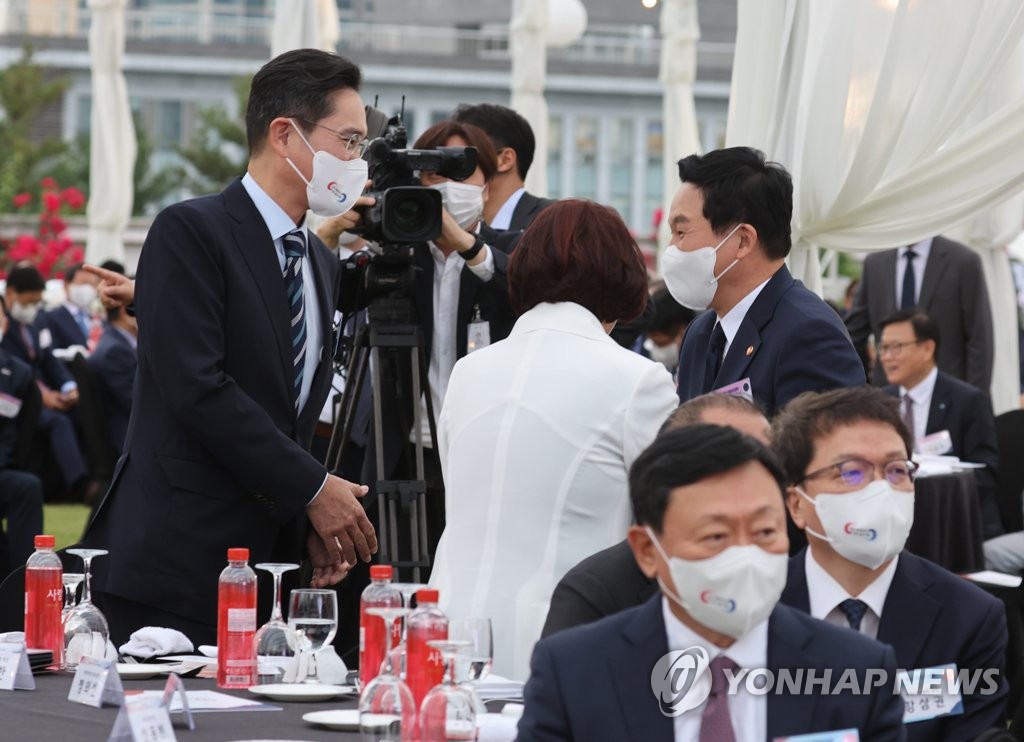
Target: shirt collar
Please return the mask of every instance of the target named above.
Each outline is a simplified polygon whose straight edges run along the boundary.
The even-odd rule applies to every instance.
[[[290,232],[298,229],[303,232],[304,237],[308,239],[306,223],[297,226],[279,204],[268,195],[247,171],[241,182],[260,214],[270,233],[272,240],[277,241]]]
[[[604,342],[614,343],[596,316],[586,308],[573,302],[562,302],[552,303],[546,302],[537,305],[521,315],[517,320],[510,334],[519,335],[529,332],[541,330],[553,330],[572,333]]]
[[[520,200],[525,192],[525,187],[520,187],[506,199],[491,222],[490,226],[494,229],[499,230],[508,230],[511,225],[511,221],[515,210]]]
[[[741,668],[751,669],[765,667],[767,655],[768,625],[769,619],[765,619],[752,627],[745,635],[739,638],[729,647],[724,649],[719,647],[698,634],[679,620],[672,612],[668,597],[662,595],[662,611],[665,624],[669,650],[682,650],[697,646],[704,648],[710,661],[721,655],[729,657]]]
[[[771,276],[745,296],[723,317],[719,320],[726,338],[727,344],[731,344],[746,314],[754,302],[771,278]]]
[[[898,248],[898,259],[903,259],[909,249],[913,249],[917,257],[921,258],[921,262],[916,265],[920,265],[926,262],[933,242],[933,237],[929,237],[911,246],[905,246]]]
[[[909,390],[902,386],[900,388],[900,396],[909,395],[915,404],[921,405],[930,400],[933,394],[934,388],[937,378],[938,368],[934,366],[930,373],[920,382],[916,386]]]
[[[823,619],[842,602],[850,598],[857,598],[867,604],[874,614],[880,618],[887,594],[893,579],[899,556],[894,557],[886,568],[880,573],[876,579],[857,596],[851,596],[814,558],[811,549],[807,547],[805,557],[805,571],[808,588],[810,613],[814,618]]]

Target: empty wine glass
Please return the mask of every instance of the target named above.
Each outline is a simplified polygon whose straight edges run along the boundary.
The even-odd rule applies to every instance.
[[[368,607],[367,614],[381,617],[385,625],[383,636],[385,657],[381,672],[362,689],[359,702],[360,728],[363,742],[405,742],[412,738],[416,723],[416,707],[411,691],[404,681],[396,675],[392,655],[388,648],[396,620],[409,614],[409,608],[387,607]]]
[[[475,708],[478,714],[486,713],[486,709],[476,689],[476,684],[488,675],[493,663],[492,629],[490,619],[482,618],[478,619],[458,619],[449,621],[448,638],[453,641],[464,641],[468,644],[457,656],[455,662],[455,682],[462,684],[473,696]]]
[[[84,573],[72,573],[64,572],[62,577],[65,594],[64,604],[62,612],[62,622],[66,621],[67,616],[77,603],[77,591],[79,586],[84,580]]]
[[[406,678],[407,645],[407,621],[403,620],[400,642],[390,651],[395,655],[394,660],[396,671],[401,677]],[[413,596],[421,589],[427,588],[428,585],[420,583],[391,583],[393,587],[401,593],[403,600],[403,605],[411,612],[412,608],[411,604]]]
[[[98,549],[68,549],[67,553],[81,557],[83,561],[84,585],[82,597],[79,603],[69,611],[64,622],[65,664],[66,669],[76,669],[82,656],[90,656],[104,658],[109,637],[109,626],[103,614],[91,601],[91,560],[95,557],[107,555],[109,551]]]
[[[297,589],[291,591],[288,626],[298,634],[300,650],[314,655],[333,640],[337,630],[337,595],[335,591],[322,589]]]
[[[454,677],[454,666],[457,656],[471,644],[467,641],[449,640],[428,640],[427,644],[441,653],[446,665],[443,682],[430,690],[424,698],[420,711],[420,729],[422,742],[447,742],[457,740],[475,740],[477,735],[476,713],[473,695],[466,689],[456,684]]]
[[[295,631],[284,621],[281,606],[281,578],[283,573],[291,570],[298,569],[299,565],[291,563],[258,563],[255,568],[270,572],[273,576],[274,590],[274,599],[272,613],[269,621],[258,630],[254,638],[257,660],[257,684],[271,684],[280,682],[285,670],[286,662],[295,655],[298,645],[298,637]]]

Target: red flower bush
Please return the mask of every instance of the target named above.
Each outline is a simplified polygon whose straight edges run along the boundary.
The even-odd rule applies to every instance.
[[[76,188],[69,187],[62,190],[54,179],[48,177],[39,181],[42,188],[40,200],[42,212],[39,216],[37,234],[21,234],[11,240],[0,240],[0,277],[4,277],[15,264],[26,261],[36,266],[45,278],[62,278],[67,268],[83,261],[84,251],[66,235],[67,224],[59,214],[65,207],[73,212],[82,209],[87,201],[84,194]],[[29,192],[13,196],[12,203],[17,210],[23,210],[32,205],[33,197]]]

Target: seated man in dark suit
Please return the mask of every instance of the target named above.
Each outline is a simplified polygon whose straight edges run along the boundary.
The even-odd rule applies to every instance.
[[[771,453],[754,439],[728,427],[697,425],[663,433],[634,463],[630,472],[630,492],[637,523],[629,529],[629,543],[644,573],[657,580],[662,592],[640,606],[541,640],[534,650],[518,737],[523,742],[558,740],[670,742],[674,740],[766,740],[812,732],[857,729],[862,741],[903,740],[902,704],[889,685],[864,687],[870,669],[891,683],[897,666],[891,648],[811,618],[777,602],[784,586],[788,547],[783,500],[784,476]],[[803,679],[790,686],[773,686],[768,693],[751,693],[749,684],[737,680],[741,673],[761,668],[763,677],[796,677],[797,668],[821,678],[848,674],[857,678],[858,693],[821,681],[812,693]]]
[[[137,365],[137,346],[138,326],[135,317],[129,315],[123,306],[108,311],[108,323],[88,362],[100,388],[112,444],[118,453],[122,450],[130,416],[133,388]]]
[[[590,556],[571,569],[560,581],[553,592],[548,614],[542,633],[542,638],[566,628],[590,622],[644,603],[657,591],[657,583],[640,570],[627,540]],[[723,394],[707,394],[693,399],[678,407],[661,428],[663,432],[701,423],[733,427],[767,444],[770,425],[758,407],[743,397]]]
[[[770,418],[790,400],[801,393],[865,384],[864,368],[839,317],[824,301],[793,278],[784,263],[791,247],[792,180],[781,164],[766,162],[762,153],[747,147],[735,147],[683,158],[679,163],[681,185],[672,202],[669,214],[672,241],[663,253],[661,269],[667,288],[680,303],[695,310],[713,309],[695,318],[683,340],[677,377],[680,402],[749,378],[753,398]]]
[[[992,406],[987,394],[937,368],[935,357],[941,341],[938,325],[922,309],[899,310],[881,322],[879,359],[891,384],[883,390],[900,400],[901,414],[912,435],[915,449],[922,452],[929,448],[922,444],[926,436],[947,432],[952,447],[927,452],[939,454],[951,453],[964,461],[985,465],[975,472],[986,540],[1001,535],[1003,531],[994,490],[999,458],[998,444]]]
[[[43,498],[42,485],[38,477],[33,474],[15,469],[15,453],[22,421],[22,408],[32,392],[33,376],[31,368],[17,358],[13,358],[0,347],[0,516],[7,519],[7,568],[11,570],[23,564],[34,551],[33,538],[42,532],[43,518]],[[8,326],[6,314],[0,312],[0,337],[7,332]],[[0,569],[0,580],[4,573]]]
[[[92,310],[98,296],[97,288],[100,278],[82,269],[82,265],[78,264],[68,269],[65,277],[67,300],[64,304],[44,313],[41,323],[50,330],[53,349],[65,349],[74,345],[88,347],[93,332],[93,328],[98,322]]]
[[[899,667],[909,672],[953,664],[958,671],[981,674],[989,670],[997,673],[998,687],[971,692],[962,687],[962,713],[951,715],[932,706],[934,716],[906,724],[909,741],[971,740],[987,729],[1004,725],[1007,688],[1004,672],[1008,637],[1004,604],[973,584],[928,561],[902,550],[913,520],[914,496],[910,434],[900,418],[897,403],[878,389],[865,387],[798,396],[773,422],[773,446],[787,474],[787,505],[795,523],[808,533],[809,548],[791,558],[783,603],[893,647]]]

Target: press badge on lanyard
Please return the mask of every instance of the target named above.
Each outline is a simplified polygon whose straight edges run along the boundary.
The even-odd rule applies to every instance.
[[[467,354],[488,346],[490,343],[489,322],[482,320],[478,305],[474,310],[473,318],[468,327],[467,340]]]

